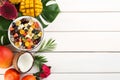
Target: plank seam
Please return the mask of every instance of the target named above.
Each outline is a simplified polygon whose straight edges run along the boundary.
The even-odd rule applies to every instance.
[[[101,30],[97,31],[99,30],[94,31],[93,29],[93,31],[89,30],[82,30],[80,31],[44,31],[47,32],[51,32],[49,33],[53,32],[51,33],[56,32],[63,32],[61,33],[66,32],[64,33],[71,32],[120,32],[120,31],[113,31],[105,30],[107,31],[103,30],[104,31]]]
[[[120,72],[51,72],[51,74],[107,74],[105,75],[110,74],[120,74]],[[27,73],[30,74],[34,74],[32,73]],[[5,74],[0,74],[0,75],[4,75]]]
[[[52,72],[52,74],[120,74],[120,72]]]
[[[39,52],[42,53],[57,53],[55,54],[60,53],[120,53],[120,51],[53,51],[49,52]],[[38,51],[30,51],[34,53]],[[18,51],[12,51],[15,52],[20,52]]]
[[[120,11],[61,11],[61,13],[120,13]]]

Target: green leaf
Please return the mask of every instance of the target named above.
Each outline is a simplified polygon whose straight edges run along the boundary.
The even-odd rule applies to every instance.
[[[8,20],[0,16],[0,30],[8,31],[6,30],[8,30],[10,23],[11,25],[12,20]]]
[[[43,64],[45,63],[48,62],[44,56],[40,56],[36,55],[35,57],[34,55],[34,65],[36,65],[40,70],[42,65]]]
[[[21,17],[22,15],[22,13],[20,11],[18,14],[18,17]]]
[[[8,33],[9,32],[0,30],[0,45],[6,45],[10,43],[8,37]]]
[[[36,77],[36,80],[41,80],[40,77],[40,72],[37,72],[35,73],[32,74]]]
[[[10,43],[8,37],[8,30],[10,23],[11,25],[12,20],[8,20],[0,16],[0,45],[8,45]]]
[[[44,18],[44,22],[45,20],[48,24],[49,23],[53,22],[55,18],[56,18],[60,11],[59,7],[57,3],[49,4],[51,5],[46,5],[49,1],[53,2],[51,1],[55,2],[55,0],[42,0],[43,6],[43,10],[41,14],[41,17],[37,17],[38,20],[42,23],[43,27],[44,28],[48,26],[49,25],[42,21]],[[43,18],[43,19],[42,20],[42,18]]]
[[[54,4],[44,7],[42,14],[41,14],[44,19],[49,22],[51,22],[55,19],[59,12],[59,8],[57,4]]]
[[[36,52],[46,52],[51,51],[56,48],[56,45],[55,40],[49,39],[47,42],[45,41],[44,40],[40,47],[38,51]]]
[[[39,16],[35,18],[38,19],[38,22],[39,20],[42,25],[44,29],[46,27],[49,25],[44,24]]]

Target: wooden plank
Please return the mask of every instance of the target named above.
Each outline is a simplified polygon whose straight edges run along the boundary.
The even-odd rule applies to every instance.
[[[52,24],[51,24],[46,28],[44,29],[47,31],[120,31],[120,13],[62,13],[58,15],[58,16]],[[65,1],[67,0],[63,0],[61,1]]]
[[[47,78],[43,80],[65,80],[63,79],[68,80],[119,80],[120,78],[120,74],[52,74]],[[4,76],[2,75],[0,75],[0,80],[4,80]]]
[[[53,74],[115,74],[113,73],[117,74],[119,72],[120,74],[120,63],[119,65],[120,58],[120,54],[115,53],[111,54],[113,53],[45,53],[41,54],[40,52],[40,55],[43,55],[48,59],[49,63],[48,61],[47,65],[51,65],[52,66],[51,70]],[[28,73],[34,73],[36,72],[36,68],[35,67]],[[4,74],[5,70],[6,69],[0,69],[0,74]]]
[[[61,11],[120,11],[120,4],[119,6],[120,2],[119,0],[56,0],[60,7]]]
[[[52,74],[51,76],[44,80],[119,80],[120,78],[120,74],[91,74],[93,75],[89,74]]]
[[[48,39],[52,38],[56,40],[57,46],[57,47],[55,51],[120,51],[120,32],[45,32],[45,34],[44,39]]]
[[[113,53],[109,54],[111,53],[44,53],[43,55],[47,57],[45,58],[47,58],[49,62],[48,61],[48,65],[51,65],[52,66],[51,70],[52,68],[52,73],[70,73],[75,74],[80,72],[81,74],[85,72],[89,74],[89,73],[94,72],[92,73],[97,72],[103,72],[104,75],[104,72],[109,72],[107,73],[111,72],[109,73],[114,72],[112,73],[116,72],[120,72],[120,65],[118,61],[120,61],[120,54],[115,53],[111,54]]]

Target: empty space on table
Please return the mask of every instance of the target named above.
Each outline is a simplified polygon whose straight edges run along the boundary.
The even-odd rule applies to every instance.
[[[120,72],[120,63],[119,65],[120,58],[120,54],[118,53],[44,53],[41,55],[43,55],[47,58],[49,62],[48,61],[48,65],[51,65],[52,66],[51,70],[52,68],[52,73],[55,74],[108,74],[106,73],[111,74],[115,74],[113,73],[117,74],[115,73]]]
[[[120,13],[60,13],[54,21],[54,22],[50,24],[46,29],[45,27],[45,31],[120,31]]]
[[[57,46],[55,50],[53,51],[120,51],[120,32],[45,32],[44,39],[46,39],[46,40],[51,38],[56,40]]]
[[[120,74],[53,74],[48,78],[44,80],[51,80],[49,79],[54,80],[119,80],[120,78]]]
[[[43,80],[65,80],[63,79],[68,80],[119,80],[120,78],[120,74],[52,74],[47,78]],[[2,75],[0,75],[0,80],[4,80],[4,76]]]
[[[56,0],[62,12],[63,11],[120,11],[120,1],[118,0]]]

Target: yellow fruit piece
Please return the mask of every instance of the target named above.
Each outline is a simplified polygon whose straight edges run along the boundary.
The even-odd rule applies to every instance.
[[[28,47],[30,46],[30,42],[26,41],[28,42],[25,42],[25,46]]]
[[[25,3],[28,4],[29,4],[30,0],[25,0]]]
[[[8,0],[13,4],[17,4],[21,2],[21,0]]]
[[[34,29],[35,27],[35,25],[33,23],[31,27]]]
[[[30,8],[34,7],[33,3],[30,3]]]
[[[29,5],[27,3],[25,6],[26,9],[29,9]]]
[[[20,8],[21,12],[23,10],[25,10],[25,6],[21,6]]]
[[[21,5],[25,5],[25,2],[21,2]]]
[[[29,26],[27,25],[29,24],[24,24],[25,27]]]
[[[21,23],[21,21],[16,21],[16,25],[19,26]]]
[[[40,15],[43,9],[43,6],[41,0],[21,0],[20,7],[19,11],[23,13],[22,14],[26,16],[30,16],[35,17]]]
[[[21,12],[25,13],[25,12],[24,8]]]
[[[41,37],[42,36],[42,32],[39,32],[38,36]]]
[[[20,30],[20,34],[25,34],[25,31],[24,30]]]
[[[20,46],[19,42],[15,42],[15,46],[18,47]]]

